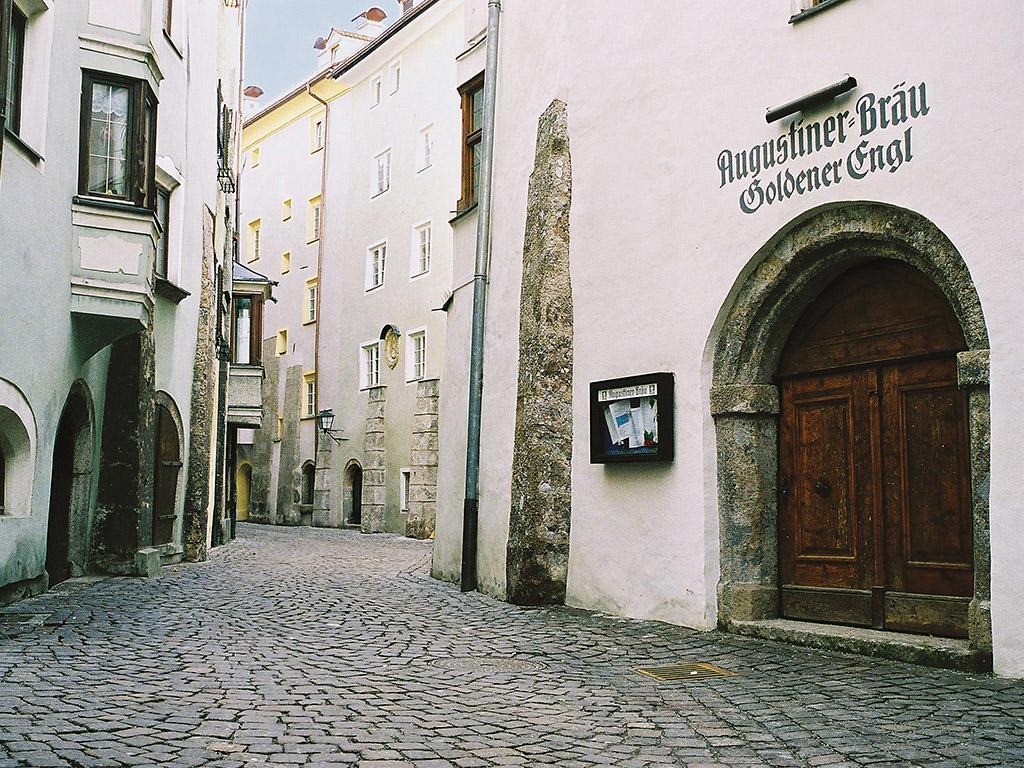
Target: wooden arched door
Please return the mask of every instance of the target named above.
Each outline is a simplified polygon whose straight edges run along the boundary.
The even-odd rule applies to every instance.
[[[177,489],[180,470],[183,465],[181,458],[180,441],[177,425],[170,410],[162,404],[157,404],[156,409],[157,428],[156,435],[153,499],[152,544],[157,546],[173,542],[174,526],[177,514]]]
[[[968,601],[973,593],[973,530],[970,500],[966,398],[957,385],[956,352],[967,348],[959,323],[941,292],[923,274],[900,262],[877,261],[855,268],[835,280],[804,313],[790,337],[780,363],[781,414],[779,436],[779,560],[782,615],[792,618],[966,638]]]

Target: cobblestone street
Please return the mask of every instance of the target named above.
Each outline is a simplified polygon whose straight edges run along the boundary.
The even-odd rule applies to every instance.
[[[430,768],[514,765],[611,766],[686,765],[822,766],[891,765],[1024,765],[1024,684],[811,650],[740,637],[616,619],[568,608],[521,609],[430,579],[430,544],[397,537],[314,529],[241,527],[239,541],[213,552],[209,563],[165,568],[158,579],[76,580],[40,597],[5,608],[0,623],[0,766],[165,766],[339,765]],[[736,673],[734,677],[661,683],[635,672],[637,666],[706,661]]]

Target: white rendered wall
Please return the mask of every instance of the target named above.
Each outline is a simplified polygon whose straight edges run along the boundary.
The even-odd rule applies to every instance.
[[[698,627],[715,626],[719,551],[714,426],[708,412],[709,350],[713,345],[715,322],[738,278],[764,243],[802,212],[830,202],[868,199],[905,207],[929,218],[948,236],[967,262],[982,302],[991,342],[992,454],[991,501],[993,616],[996,672],[1024,675],[1024,566],[1016,551],[1024,534],[1024,516],[1014,487],[1024,468],[1017,446],[1024,424],[1019,408],[1024,352],[1017,307],[1024,280],[1021,269],[1020,186],[1013,167],[1019,141],[1022,16],[1013,1],[989,3],[983,16],[957,2],[850,0],[793,26],[789,0],[638,5],[633,24],[621,24],[621,3],[596,0],[581,14],[570,2],[551,2],[542,17],[529,2],[504,3],[497,119],[492,275],[488,304],[481,512],[480,582],[490,591],[502,594],[515,408],[520,274],[527,186],[535,149],[536,119],[554,97],[568,104],[573,175],[571,246],[575,326],[573,506],[568,595],[571,604]],[[854,95],[804,117],[814,120],[849,107],[861,93],[889,94],[895,84],[926,82],[930,114],[913,122],[913,160],[894,173],[878,172],[744,214],[737,205],[742,182],[720,189],[719,151],[749,147],[781,134],[791,121],[766,126],[763,111],[839,80],[848,71],[861,83]],[[587,388],[591,380],[663,370],[676,374],[676,460],[666,467],[608,468],[588,463]],[[786,164],[794,173],[823,159],[843,159],[858,142],[851,139],[843,147]],[[614,289],[632,280],[624,295]]]

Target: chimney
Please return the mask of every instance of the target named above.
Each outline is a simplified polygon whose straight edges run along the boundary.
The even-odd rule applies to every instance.
[[[372,7],[351,20],[356,23],[354,31],[359,34],[374,38],[379,37],[385,28],[384,22],[387,17],[386,13],[378,7]]]
[[[259,87],[254,85],[249,85],[243,91],[243,120],[259,112],[259,100],[265,92]]]

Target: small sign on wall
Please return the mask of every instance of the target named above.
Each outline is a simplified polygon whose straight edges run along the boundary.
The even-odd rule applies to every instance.
[[[668,462],[674,458],[674,381],[672,373],[654,373],[595,382],[590,383],[591,463]]]

